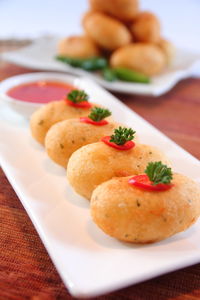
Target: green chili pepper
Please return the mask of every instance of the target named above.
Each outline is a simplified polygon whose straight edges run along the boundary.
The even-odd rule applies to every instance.
[[[92,58],[83,60],[81,67],[82,68],[85,70],[93,71],[98,70],[105,69],[103,68],[107,67],[108,63],[106,59],[102,57],[96,57]]]
[[[111,82],[117,80],[117,77],[114,69],[109,68],[105,68],[103,71],[103,75],[104,79]]]
[[[122,80],[123,81],[133,82],[144,83],[150,83],[150,78],[147,76],[139,72],[133,71],[129,69],[123,68],[115,68],[113,69],[118,79]]]
[[[75,58],[62,56],[57,56],[56,59],[64,63],[66,63],[74,67],[78,67],[88,71],[93,71],[100,70],[106,68],[108,64],[107,59],[106,59],[103,57],[94,57],[86,59]]]
[[[56,59],[64,63],[66,63],[74,67],[80,68],[88,71],[92,71],[103,70],[103,76],[105,80],[110,81],[114,81],[118,79],[124,81],[131,82],[146,83],[150,83],[150,78],[147,76],[139,72],[133,71],[129,69],[123,68],[108,68],[108,62],[106,58],[102,57],[94,57],[85,59],[68,57],[62,56],[57,56]]]
[[[80,59],[76,58],[78,59],[72,58],[61,56],[57,56],[56,59],[64,63],[66,63],[74,67],[79,67],[82,62],[82,59]]]

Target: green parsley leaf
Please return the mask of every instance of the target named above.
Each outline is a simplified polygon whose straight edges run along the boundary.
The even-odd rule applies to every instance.
[[[91,109],[91,113],[87,116],[91,119],[96,122],[100,121],[111,115],[111,112],[107,109],[102,108],[98,107],[95,107]]]
[[[162,162],[160,161],[158,162],[150,162],[147,166],[144,172],[148,175],[149,179],[153,182],[153,185],[156,185],[161,183],[165,184],[169,184],[171,181],[173,177],[172,170],[166,165],[162,164]]]
[[[84,101],[88,101],[89,97],[88,94],[84,93],[86,92],[82,90],[74,90],[70,92],[67,96],[68,99],[74,103],[79,103]]]
[[[134,137],[135,131],[131,128],[124,128],[126,127],[122,128],[121,125],[119,128],[114,130],[114,134],[112,135],[111,136],[110,142],[112,142],[118,145],[123,145],[128,141],[130,141],[134,139]]]

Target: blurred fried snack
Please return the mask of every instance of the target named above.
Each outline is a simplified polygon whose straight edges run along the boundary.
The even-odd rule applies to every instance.
[[[101,11],[106,13],[123,21],[131,21],[135,17],[138,12],[139,8],[139,1],[137,0],[89,0],[90,5],[91,9],[95,10],[96,11]]]
[[[65,38],[60,41],[58,47],[58,54],[63,56],[75,58],[91,58],[89,57],[99,56],[100,52],[97,45],[96,45],[94,41],[87,36],[70,36],[72,37]]]
[[[89,10],[85,12],[82,17],[81,21],[81,25],[84,27],[85,22],[87,19],[89,17],[94,14],[94,11],[93,10]]]
[[[176,49],[174,45],[169,41],[165,39],[161,38],[159,42],[158,41],[158,45],[163,52],[164,52],[166,59],[167,64],[170,64],[172,61],[175,55],[176,51]]]
[[[90,38],[95,41],[98,45],[104,49],[110,50],[114,50],[118,48],[126,45],[130,43],[132,39],[131,33],[129,31],[125,25],[119,21],[113,18],[102,13],[95,12],[92,14],[90,14],[85,18],[83,23],[85,31]]]
[[[162,50],[158,46],[151,44],[133,43],[116,50],[111,56],[110,63],[112,67],[122,67],[138,71],[146,75],[150,76],[155,75],[162,71],[166,65],[166,59],[164,54]]]
[[[158,43],[160,38],[160,34],[161,28],[159,19],[153,14],[149,12],[142,12],[138,14],[130,27],[131,32],[132,32],[135,39],[140,42],[145,42]]]

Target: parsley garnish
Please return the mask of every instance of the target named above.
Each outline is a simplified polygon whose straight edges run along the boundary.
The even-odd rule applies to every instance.
[[[96,107],[95,107],[91,109],[91,113],[87,116],[91,119],[96,122],[100,121],[111,115],[111,112],[107,109]]]
[[[74,103],[79,103],[84,101],[88,101],[89,97],[88,94],[84,93],[86,92],[82,90],[74,90],[70,92],[67,96],[68,99]]]
[[[124,128],[126,127],[122,128],[121,125],[119,128],[114,130],[114,134],[112,135],[111,136],[110,142],[112,142],[118,145],[123,145],[128,141],[130,141],[134,139],[134,137],[135,131],[131,128]]]
[[[153,182],[153,185],[156,185],[161,183],[165,184],[169,184],[171,181],[173,177],[172,171],[171,168],[167,167],[168,166],[161,163],[163,162],[160,161],[158,162],[150,162],[147,166],[144,172],[148,175],[149,179]]]

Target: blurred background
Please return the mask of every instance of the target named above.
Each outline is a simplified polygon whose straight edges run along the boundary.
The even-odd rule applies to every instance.
[[[53,35],[66,36],[74,33],[76,34],[81,32],[80,20],[82,15],[87,9],[87,0],[31,0],[0,0],[0,40],[7,39],[31,39],[43,35]],[[145,10],[150,10],[158,15],[161,19],[163,30],[163,35],[171,40],[178,46],[200,52],[200,0],[170,0],[166,1],[156,0],[141,0],[141,8]]]

